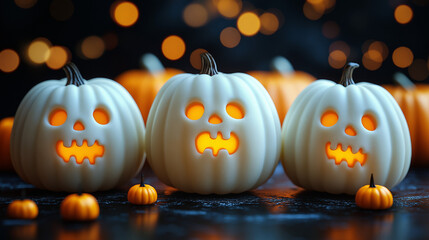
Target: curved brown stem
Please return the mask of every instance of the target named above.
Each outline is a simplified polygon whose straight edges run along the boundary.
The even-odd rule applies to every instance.
[[[77,86],[78,87],[84,84],[84,80],[80,72],[75,64],[71,62],[68,62],[63,68],[67,77],[67,81],[66,86],[70,85],[72,84]]]
[[[355,84],[352,77],[353,71],[354,69],[359,67],[359,64],[351,62],[350,62],[346,64],[343,71],[341,79],[339,83],[345,87],[346,87],[349,85]]]
[[[207,74],[211,76],[218,74],[217,66],[215,61],[211,54],[207,52],[201,54],[201,69],[200,74]]]

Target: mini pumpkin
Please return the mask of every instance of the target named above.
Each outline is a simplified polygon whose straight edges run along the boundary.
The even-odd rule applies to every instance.
[[[2,171],[6,171],[13,170],[13,167],[10,156],[10,140],[13,124],[14,118],[12,117],[8,117],[3,119],[0,121],[0,170]]]
[[[179,70],[171,68],[164,68],[158,58],[152,54],[145,54],[142,58],[142,69],[129,70],[119,75],[115,80],[127,89],[136,102],[139,108],[145,123],[146,123],[149,111],[157,93],[168,79],[183,72]]]
[[[274,71],[270,72],[256,71],[249,72],[249,74],[259,80],[268,92],[273,100],[277,110],[281,123],[283,123],[285,116],[293,102],[301,91],[303,90],[316,79],[311,75],[302,71],[295,71],[289,61],[283,57],[279,56],[274,58],[271,65]]]
[[[98,202],[94,196],[90,194],[86,193],[80,194],[71,194],[66,197],[62,202],[60,208],[61,217],[65,220],[78,221],[88,221],[97,219],[100,211]]]
[[[412,159],[411,164],[415,166],[429,166],[429,147],[426,146],[429,141],[429,126],[427,123],[429,120],[429,85],[425,84],[413,84],[408,78],[408,77],[401,73],[395,73],[394,79],[398,86],[390,85],[383,85],[392,95],[398,103],[404,114],[408,124],[411,136],[412,150]]]
[[[239,193],[255,188],[264,183],[272,174],[279,160],[280,148],[280,125],[279,118],[272,100],[261,84],[254,78],[249,75],[241,73],[226,74],[218,72],[215,61],[209,53],[202,53],[202,68],[200,74],[179,74],[169,80],[162,88],[156,97],[149,114],[146,138],[148,162],[160,180],[169,185],[186,192],[205,194],[216,194]]]
[[[144,179],[142,174],[141,176],[141,180],[140,184],[137,184],[131,187],[128,192],[127,198],[130,203],[137,205],[147,205],[155,203],[157,200],[157,193],[155,189],[150,185],[146,184],[144,184]]]
[[[83,191],[90,192],[110,189],[126,182],[135,176],[144,163],[144,124],[140,113],[136,104],[130,95],[120,84],[108,79],[98,78],[87,81],[83,79],[78,70],[74,64],[69,64],[64,68],[68,79],[45,81],[35,86],[23,99],[17,111],[11,137],[11,157],[15,170],[23,180],[32,184],[39,188],[57,191]]]
[[[285,119],[282,132],[282,163],[285,171],[293,183],[306,189],[338,194],[342,193],[355,194],[358,189],[365,184],[367,178],[372,172],[376,175],[379,182],[390,189],[402,181],[409,170],[411,155],[411,146],[410,135],[404,115],[392,96],[383,88],[377,85],[368,83],[361,83],[355,84],[352,78],[353,69],[360,65],[349,63],[345,67],[340,84],[325,80],[317,80],[309,86],[297,97]]]
[[[374,184],[373,174],[371,174],[370,184],[364,186],[360,188],[356,194],[355,201],[357,206],[361,208],[368,209],[377,210],[386,209],[390,208],[393,204],[393,197],[390,191],[386,187]]]
[[[32,200],[28,199],[25,199],[21,200],[15,200],[11,202],[8,206],[7,213],[8,217],[12,218],[21,219],[35,219],[38,215],[38,209],[37,204]]]

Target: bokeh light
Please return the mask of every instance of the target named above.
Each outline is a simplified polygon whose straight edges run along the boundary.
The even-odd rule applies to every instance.
[[[340,69],[346,64],[347,58],[346,54],[343,51],[339,50],[335,50],[329,53],[328,62],[331,67],[336,69]]]
[[[336,50],[341,50],[346,56],[347,58],[350,54],[350,48],[348,44],[346,42],[342,41],[334,41],[329,47],[329,52],[332,52]]]
[[[413,12],[411,8],[407,5],[400,5],[398,6],[397,6],[394,12],[394,16],[396,21],[401,24],[405,24],[409,23],[412,19],[413,17]]]
[[[388,57],[389,50],[386,44],[380,41],[375,41],[371,43],[368,48],[368,51],[371,55],[372,51],[376,51],[380,53],[382,57],[383,61]]]
[[[190,4],[184,9],[183,14],[183,18],[186,24],[192,27],[200,27],[204,25],[208,20],[208,13],[206,9],[202,4],[197,3],[194,3]]]
[[[177,60],[181,58],[184,54],[186,49],[185,43],[182,38],[176,35],[171,35],[164,39],[161,46],[163,54],[167,59],[172,60]]]
[[[117,34],[113,32],[110,32],[103,35],[102,38],[104,42],[106,50],[111,50],[115,49],[118,45],[118,41],[119,42]]]
[[[363,55],[362,60],[363,66],[367,69],[371,71],[374,71],[380,68],[382,64],[383,60],[381,53],[375,50],[369,50]]]
[[[260,20],[261,24],[260,32],[265,35],[270,35],[274,33],[278,30],[279,26],[279,21],[276,15],[267,11],[260,16]]]
[[[425,80],[429,75],[429,71],[427,67],[427,63],[425,60],[421,59],[415,59],[408,69],[409,76],[414,80],[421,81]]]
[[[96,59],[100,57],[101,57],[105,50],[105,47],[104,42],[100,37],[96,36],[89,36],[82,41],[81,47],[81,51],[84,56],[89,59]]]
[[[138,19],[139,15],[139,11],[137,7],[134,3],[127,1],[120,1],[112,4],[111,10],[113,20],[119,25],[123,27],[129,27],[135,24]]]
[[[26,9],[29,8],[33,7],[37,2],[37,0],[14,0],[15,3],[18,7]]]
[[[322,33],[325,37],[329,39],[333,39],[339,36],[340,30],[339,26],[336,22],[332,21],[328,21],[324,23],[322,27]]]
[[[314,0],[313,3],[306,1],[303,6],[303,12],[305,16],[306,17],[311,20],[316,20],[320,19],[323,15],[326,9],[323,1],[321,0]]]
[[[190,56],[190,62],[192,66],[193,67],[198,70],[202,69],[201,68],[201,54],[207,52],[207,50],[199,48],[193,51]]]
[[[51,45],[50,41],[45,38],[38,38],[33,41],[30,44],[27,50],[27,53],[29,58],[33,63],[40,64],[46,62],[49,56],[49,52]]]
[[[52,17],[56,20],[61,21],[65,21],[69,19],[73,14],[74,10],[74,6],[72,1],[70,0],[53,0],[50,5],[50,13]]]
[[[223,29],[221,33],[220,34],[220,40],[223,46],[227,47],[228,48],[233,48],[237,46],[240,42],[241,40],[241,36],[239,32],[236,28],[232,27],[228,27],[224,29]]]
[[[233,18],[237,16],[240,12],[242,8],[242,1],[240,0],[219,0],[215,2],[216,7],[219,13],[223,16],[227,18]]]
[[[413,63],[414,56],[412,52],[409,48],[403,46],[396,49],[395,49],[392,55],[392,59],[394,63],[397,67],[404,68],[405,68],[411,65],[412,61]]]
[[[46,62],[46,64],[49,68],[54,69],[59,69],[63,67],[70,59],[70,54],[69,50],[64,47],[60,46],[54,46],[50,48],[50,52],[49,57]]]
[[[20,61],[19,55],[13,50],[11,49],[5,49],[0,52],[0,70],[4,72],[9,73],[15,71],[19,65]]]
[[[259,17],[255,13],[251,12],[247,12],[240,15],[237,21],[237,25],[238,29],[241,33],[242,34],[246,36],[252,36],[256,34],[259,30],[261,26],[261,23]]]

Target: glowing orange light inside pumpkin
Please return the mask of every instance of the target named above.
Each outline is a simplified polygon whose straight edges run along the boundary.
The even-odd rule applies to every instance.
[[[211,116],[210,115],[209,122],[209,123],[213,124],[217,124],[222,123],[222,119],[217,115],[215,114]]]
[[[81,131],[85,130],[85,128],[83,124],[79,121],[78,121],[74,124],[73,129],[77,131]]]
[[[356,132],[352,126],[347,126],[345,130],[345,133],[350,136],[356,136],[357,133]]]
[[[374,131],[377,127],[377,125],[375,119],[370,115],[367,114],[363,116],[361,120],[362,124],[366,129],[370,131]]]
[[[59,126],[65,123],[65,122],[67,118],[67,114],[65,110],[61,109],[56,109],[50,114],[49,119],[49,123],[53,126]]]
[[[330,110],[326,112],[322,115],[320,122],[321,120],[322,125],[326,127],[330,127],[336,124],[338,120],[338,116],[335,111]]]
[[[331,148],[331,144],[329,141],[326,145],[326,154],[328,158],[334,160],[336,165],[340,165],[342,161],[348,162],[347,163],[348,167],[354,167],[354,166],[358,161],[362,167],[366,163],[367,155],[368,154],[363,153],[363,151],[361,148],[357,153],[353,153],[352,150],[351,145],[347,147],[346,151],[342,151],[342,143],[338,144],[336,149],[332,150]]]
[[[78,146],[76,140],[73,140],[70,147],[65,146],[63,141],[58,141],[56,148],[57,154],[62,158],[64,162],[68,163],[71,157],[75,158],[77,164],[83,164],[84,159],[88,159],[91,165],[94,165],[97,157],[102,157],[104,154],[104,146],[99,144],[97,140],[92,146],[88,146],[88,141],[83,139],[82,145]]]
[[[96,122],[102,125],[108,124],[110,121],[109,115],[108,114],[105,110],[101,109],[97,109],[93,112],[93,116]]]
[[[224,139],[221,132],[217,132],[217,137],[213,139],[211,137],[209,132],[201,132],[197,137],[195,141],[197,151],[201,154],[203,153],[205,149],[211,149],[214,156],[217,156],[220,150],[224,149],[225,150],[231,155],[235,153],[237,151],[239,144],[239,140],[235,133],[231,132],[230,137],[229,139]]]
[[[232,118],[236,119],[240,119],[244,118],[245,114],[244,110],[238,104],[234,103],[230,103],[226,106],[226,110],[229,116],[230,115]]]
[[[201,118],[203,116],[204,112],[204,107],[201,103],[195,102],[196,103],[192,103],[187,107],[185,112],[187,117],[192,120],[197,120]]]

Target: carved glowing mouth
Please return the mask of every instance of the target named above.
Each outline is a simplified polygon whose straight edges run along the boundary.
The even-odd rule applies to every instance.
[[[367,155],[366,153],[363,153],[363,149],[359,149],[359,151],[353,154],[351,146],[347,147],[346,151],[344,151],[343,152],[341,143],[337,145],[337,148],[333,150],[331,148],[331,144],[329,141],[326,145],[326,154],[329,159],[331,159],[335,160],[335,164],[338,165],[343,161],[347,162],[348,167],[354,167],[354,166],[358,161],[362,167],[366,163]]]
[[[218,132],[216,138],[211,138],[209,132],[201,132],[197,137],[195,141],[197,151],[201,154],[203,153],[205,149],[211,149],[214,156],[217,156],[219,151],[223,149],[227,151],[230,155],[234,154],[237,150],[239,145],[239,141],[237,136],[232,131],[229,139],[224,139],[221,132]]]
[[[88,146],[87,140],[83,140],[82,145],[78,147],[76,140],[73,140],[70,147],[65,146],[63,141],[58,141],[56,146],[57,154],[62,158],[64,162],[69,162],[71,157],[75,157],[77,164],[82,164],[85,158],[89,160],[90,164],[95,164],[96,157],[102,157],[104,154],[104,146],[99,144],[97,140],[92,146]]]

